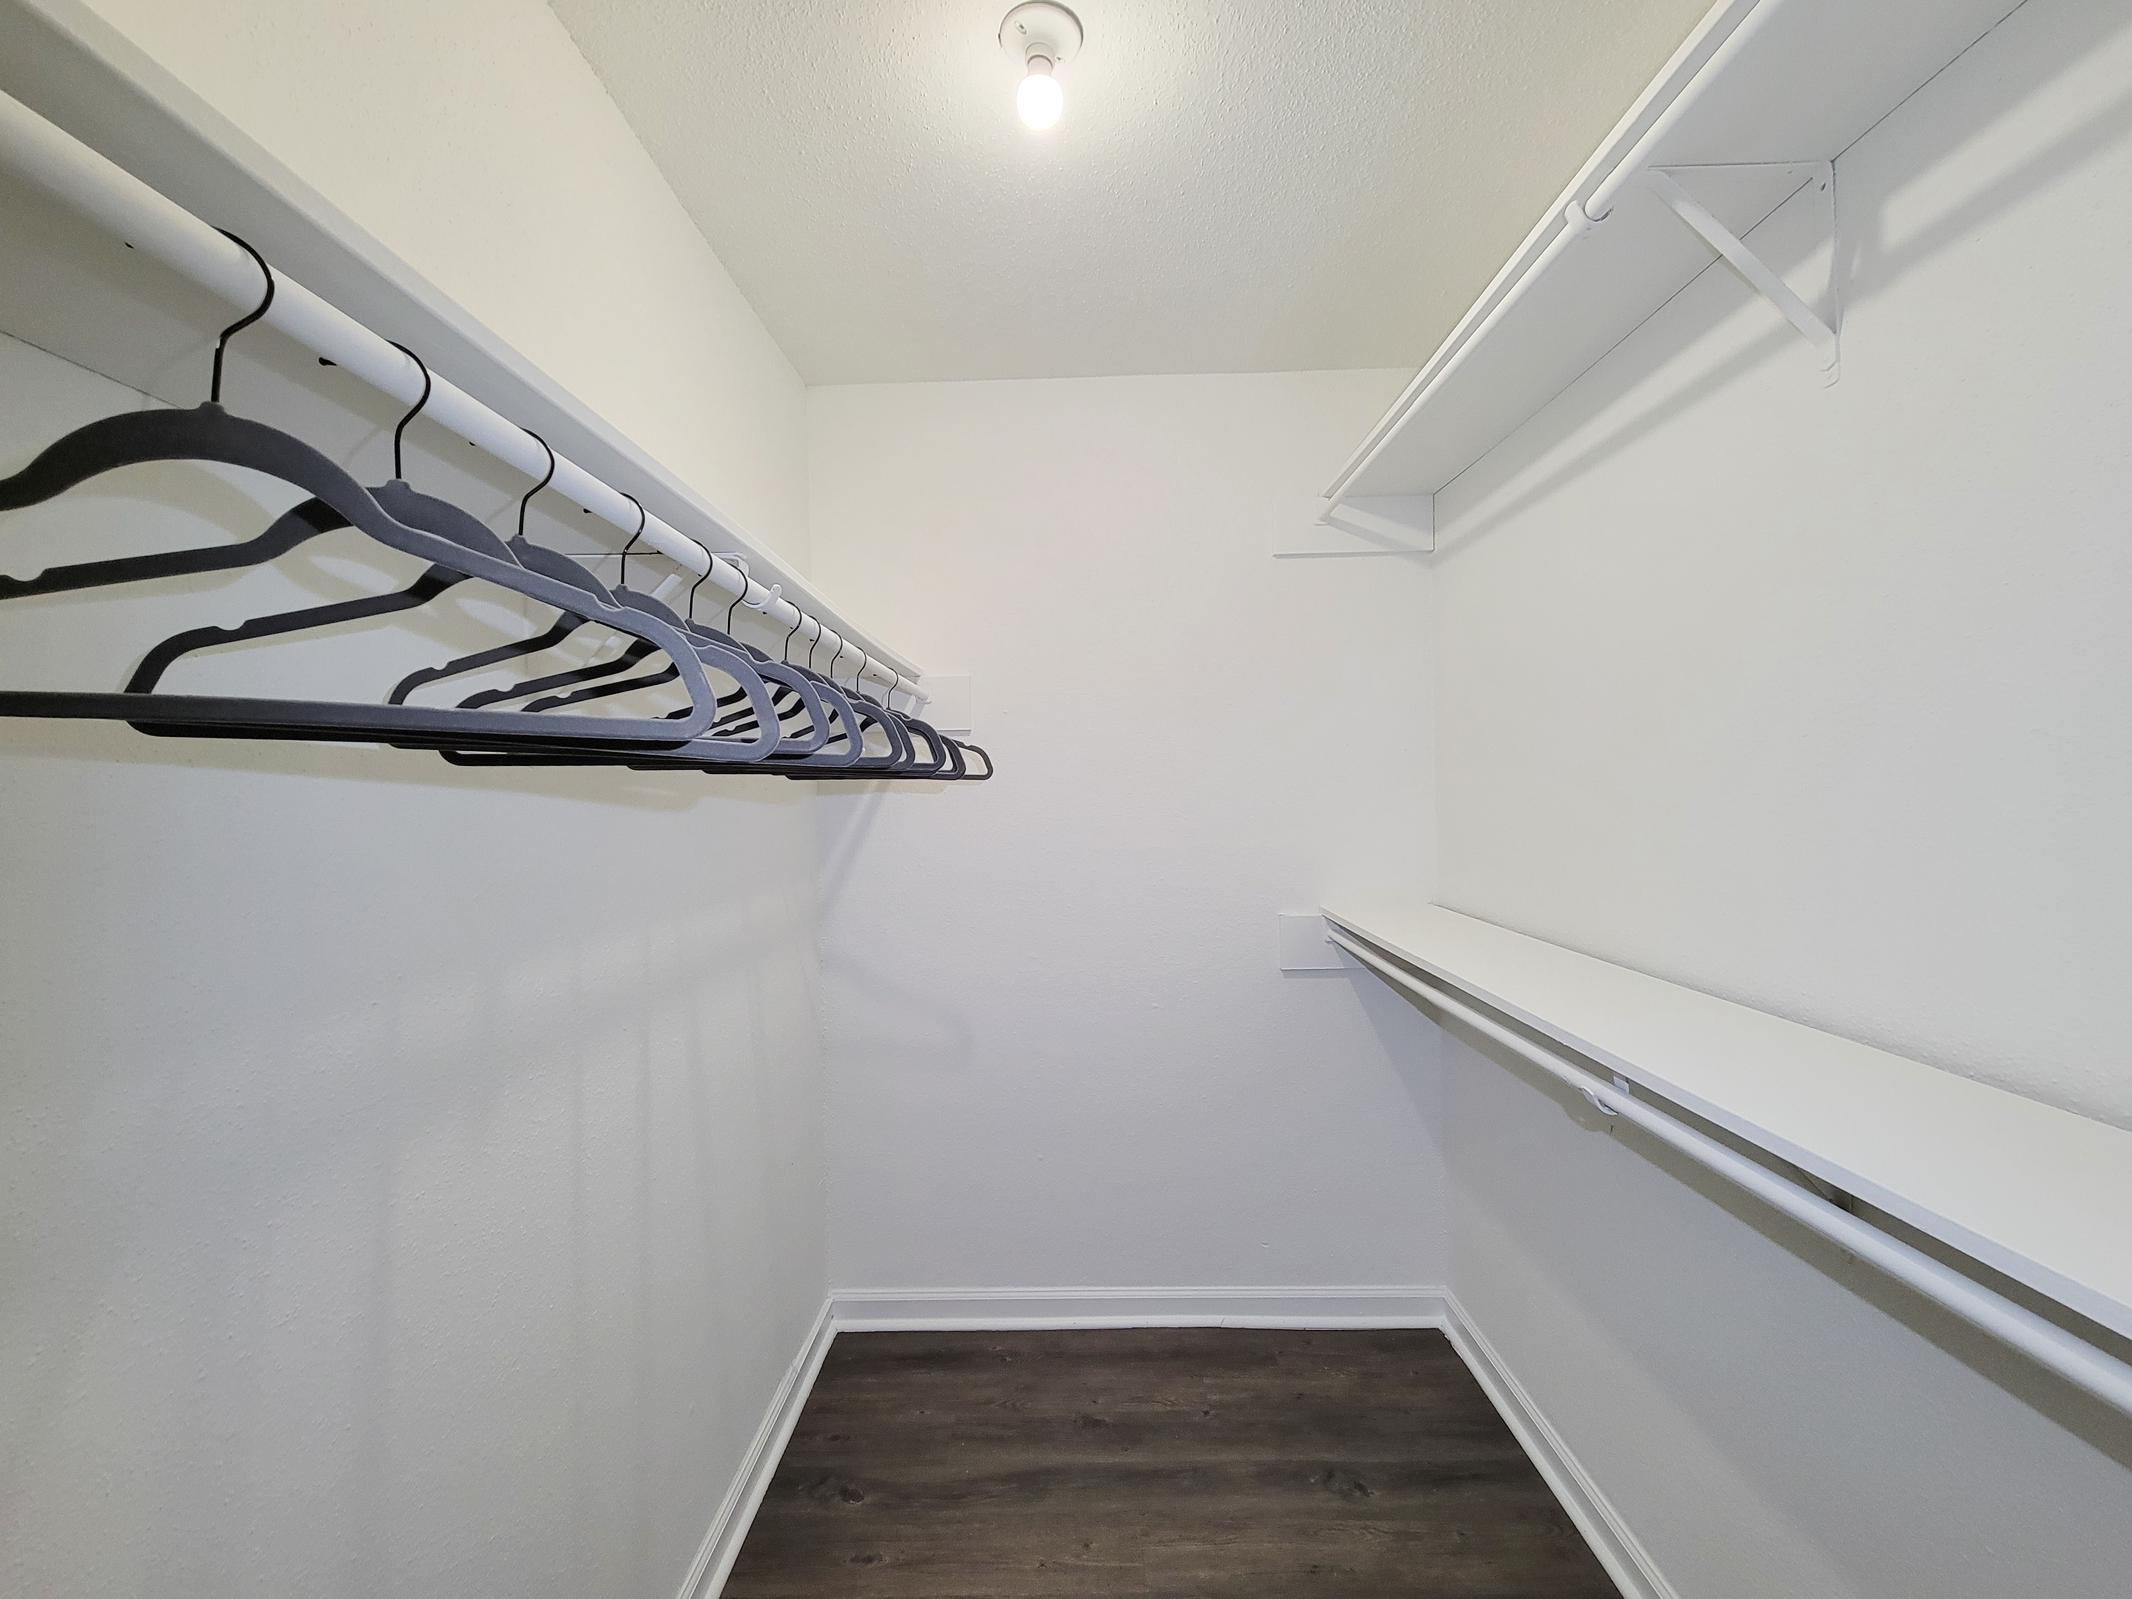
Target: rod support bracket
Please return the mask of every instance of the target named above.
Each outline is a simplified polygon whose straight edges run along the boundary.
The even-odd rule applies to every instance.
[[[1833,385],[1840,377],[1840,345],[1834,276],[1835,241],[1834,168],[1831,162],[1800,164],[1809,175],[1802,187],[1813,187],[1832,254],[1827,317],[1806,302],[1767,261],[1682,185],[1674,169],[1652,167],[1640,172],[1637,181],[1664,204],[1711,249],[1775,307],[1814,350],[1821,366],[1824,384]]]
[[[1610,1120],[1619,1116],[1618,1109],[1606,1102],[1594,1087],[1587,1087],[1581,1090],[1582,1094],[1598,1113]],[[1625,1097],[1634,1098],[1633,1085],[1622,1075],[1618,1073],[1612,1075],[1613,1087]]]

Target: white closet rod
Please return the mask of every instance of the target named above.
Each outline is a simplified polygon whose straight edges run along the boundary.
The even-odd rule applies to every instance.
[[[0,160],[33,186],[241,312],[257,304],[264,285],[250,255],[217,230],[12,98],[0,93]],[[642,543],[723,590],[814,647],[823,671],[841,677],[850,665],[835,666],[838,657],[858,656],[859,676],[918,705],[929,696],[882,658],[882,651],[782,598],[779,586],[754,583],[744,570],[654,516],[646,516]],[[277,270],[274,300],[262,322],[407,406],[422,392],[420,371],[395,346]],[[546,470],[548,457],[527,431],[437,375],[423,417],[446,428],[531,480]],[[629,535],[637,529],[637,506],[624,494],[558,454],[549,488]]]
[[[2132,1369],[2096,1346],[1669,1115],[1611,1081],[1519,1033],[1460,998],[1377,953],[1336,926],[1327,925],[1330,940],[1389,981],[1455,1017],[1580,1092],[1604,1110],[1626,1120],[1979,1329],[2022,1352],[2114,1410],[2132,1416]]]

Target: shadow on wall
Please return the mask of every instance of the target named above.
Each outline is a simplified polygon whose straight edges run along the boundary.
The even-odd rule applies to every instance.
[[[812,824],[803,787],[772,776],[450,766],[435,754],[378,747],[147,737],[121,724],[0,719],[0,1040],[0,1437],[0,1590],[30,1592],[655,1591],[680,1579],[824,1289]],[[357,534],[331,534],[265,569],[0,604],[0,673],[11,686],[115,688],[144,646],[181,628],[405,586],[421,566]],[[251,538],[301,492],[259,476],[186,463],[126,472],[0,520],[0,569],[22,574],[65,562]],[[545,628],[552,613],[465,588],[388,624],[203,656],[171,687],[379,699],[406,669]],[[231,409],[285,426],[372,484],[386,475],[396,405],[262,331],[232,346]],[[139,403],[139,395],[14,337],[0,336],[0,471],[11,471],[70,427]],[[511,532],[525,482],[424,420],[409,429],[408,480]],[[66,285],[67,316],[122,346],[158,311]],[[533,502],[528,535],[562,551],[612,534],[550,494]],[[164,325],[164,340],[204,384],[211,315]]]
[[[1441,1035],[1430,1013],[1419,1012],[1431,1025],[1417,1030],[1414,1022],[1419,1008],[1359,964],[1343,956],[1347,963],[1337,968],[1281,971],[1281,982],[1309,987],[1336,984],[1350,990],[1380,1048],[1380,1057],[1391,1068],[1415,1111],[1415,1125],[1439,1154],[1442,1134],[1440,1052],[1435,1046]],[[1417,1043],[1424,1047],[1417,1057]]]
[[[71,723],[25,719],[0,723],[0,753],[119,766],[216,771],[267,777],[313,778],[394,788],[481,792],[569,802],[617,811],[616,827],[628,826],[627,813],[681,815],[729,806],[767,815],[792,802],[799,785],[771,775],[715,776],[689,770],[666,774],[616,768],[458,767],[433,753],[360,745],[306,745],[237,739],[154,737],[117,723]],[[600,834],[595,827],[570,846],[597,852]]]
[[[1436,561],[1455,560],[1460,551],[1582,479],[1592,468],[1706,403],[1764,364],[1792,352],[1799,339],[1771,307],[1762,306],[1771,328],[1742,349],[1679,383],[1667,383],[1663,397],[1637,410],[1621,406],[1622,397],[1659,377],[1665,366],[1733,313],[1734,299],[1705,304],[1692,320],[1679,319],[1679,298],[1657,314],[1673,318],[1674,339],[1639,342],[1630,361],[1620,346],[1600,360],[1610,368],[1601,382],[1588,370],[1544,410],[1546,440],[1572,436],[1617,408],[1626,412],[1621,420],[1513,496],[1471,518],[1439,518]],[[1887,246],[1885,214],[1865,209],[1837,164],[1837,254],[1831,275],[1839,305],[1848,306],[1854,285],[1862,280],[1883,294],[1919,265],[1972,237],[1991,220],[2132,135],[2132,93],[2127,93],[1949,208],[1896,247]],[[2059,29],[2049,51],[2000,52],[2009,65],[1993,82],[1997,102],[2010,108],[2050,93],[2053,80],[2065,67],[2132,25],[2122,7],[2072,7],[2075,26]],[[1787,278],[1812,253],[1806,248],[1775,248],[1770,238],[1790,210],[1789,205],[1748,237]],[[1912,175],[1923,173],[1946,152],[1931,148],[1916,150]],[[1535,452],[1544,445],[1515,435],[1518,450]],[[1972,139],[1990,127],[1986,124],[1959,130]],[[1730,271],[1714,260],[1709,272]]]
[[[870,959],[863,948],[840,942],[824,942],[821,976],[825,990],[839,992],[835,1015],[856,1019],[863,1028],[864,1059],[878,1065],[923,1066],[931,1073],[962,1076],[974,1068],[976,1040],[963,1007],[954,1002],[952,984],[942,993],[921,989],[893,974],[908,962]],[[819,889],[822,926],[838,925],[833,914],[885,805],[898,797],[912,803],[937,804],[948,784],[900,783],[875,785],[839,784],[814,807],[823,847]],[[956,886],[945,874],[939,879],[941,898],[927,914],[952,914]]]
[[[1290,974],[1310,981],[1323,977],[1343,979],[1353,987],[1364,1017],[1379,1044],[1382,1058],[1390,1065],[1415,1112],[1414,1123],[1429,1146],[1438,1172],[1445,1170],[1447,1130],[1443,1112],[1442,1034],[1433,1017],[1355,962],[1345,969],[1324,973]],[[1440,1192],[1434,1210],[1441,1217],[1445,1212]],[[1429,1025],[1416,1028],[1417,1015]]]
[[[2123,1492],[2118,1473],[2132,1472],[2132,1423],[1988,1335],[1764,1206],[1665,1145],[1600,1114],[1572,1090],[1452,1018],[1445,1072],[1479,1074],[1454,1100],[1445,1128],[1459,1249],[1452,1285],[1628,1519],[1647,1535],[1699,1492],[1668,1474],[1687,1469],[1666,1435],[1674,1428],[1726,1468],[1791,1536],[1820,1549],[1834,1571],[1858,1571],[1860,1545],[1899,1565],[1904,1547],[1932,1545],[1933,1559],[1959,1562],[1962,1535],[2052,1593],[2090,1590],[2052,1585],[2053,1551],[2071,1545],[2089,1563],[2126,1530],[2091,1524],[2053,1498],[2068,1482],[2027,1466],[2064,1466],[2087,1455],[2075,1480],[2090,1497]],[[1595,1400],[1559,1386],[1569,1366],[1616,1396],[1596,1405],[1664,1406],[1640,1445],[1587,1431]],[[2132,1347],[1933,1245],[1936,1252],[2123,1357]],[[1966,1370],[1970,1384],[1916,1347],[1917,1340]],[[1974,1525],[1954,1520],[1965,1500],[1984,1512]],[[1910,1461],[1891,1476],[1872,1462]]]
[[[127,1534],[105,1542],[184,1591],[228,1591],[256,1571],[229,1519],[235,1506],[279,1554],[300,1532],[337,1593],[400,1587],[411,1546],[449,1557],[407,1495],[465,1473],[472,1505],[531,1461],[558,1523],[544,1542],[584,1591],[671,1581],[670,1550],[613,1522],[654,1514],[653,1384],[675,1373],[675,1317],[714,1327],[761,1304],[734,1238],[756,1226],[745,1171],[810,1136],[757,1080],[812,1045],[813,997],[796,956],[812,937],[803,811],[779,782],[800,871],[754,833],[762,780],[693,781],[701,796],[655,807],[701,820],[701,854],[676,868],[670,828],[647,837],[643,802],[618,799],[595,774],[542,775],[537,792],[406,752],[173,744],[114,728],[42,727],[33,746],[4,742],[16,927],[0,1008],[14,1063],[0,1089],[0,1121],[13,1128],[7,1189],[8,1379],[0,1384],[0,1502],[48,1535],[98,1458],[123,1464],[102,1508]],[[750,1430],[756,1420],[693,1399],[691,1427]]]

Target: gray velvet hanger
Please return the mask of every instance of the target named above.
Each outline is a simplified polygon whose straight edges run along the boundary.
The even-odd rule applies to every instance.
[[[635,647],[647,654],[659,647],[657,633],[644,633],[641,615],[613,604],[574,562],[526,541],[522,525],[530,501],[552,477],[555,456],[537,436],[549,458],[548,472],[519,502],[520,532],[508,545],[462,508],[414,490],[403,480],[403,430],[425,406],[430,387],[427,365],[404,346],[397,346],[415,360],[424,374],[424,389],[414,408],[403,416],[394,433],[394,480],[372,494],[402,520],[468,548],[524,567],[529,561],[550,577],[587,596],[572,612],[580,621],[610,626],[638,635]],[[460,580],[433,567],[413,586],[395,594],[306,609],[248,623],[236,636],[261,637],[383,614],[425,603]],[[148,690],[171,662],[194,649],[230,641],[230,634],[218,629],[200,629],[165,642],[144,661],[129,689]],[[704,737],[687,742],[692,761],[739,763],[762,755],[765,741]],[[737,659],[697,649],[698,659],[734,673],[741,687],[731,702],[761,703],[766,686]],[[555,747],[541,740],[539,723],[528,723],[497,749],[517,752]],[[432,738],[395,739],[403,747],[468,749],[491,746],[485,741]],[[320,529],[341,525],[333,513],[311,502],[292,511]],[[584,761],[604,758],[589,751],[580,751]]]
[[[228,339],[263,316],[273,300],[273,275],[256,251],[236,240],[260,265],[268,287],[257,308],[222,331],[217,341],[209,401],[191,410],[145,410],[99,419],[58,439],[19,472],[0,480],[0,511],[43,503],[95,477],[129,465],[168,460],[197,460],[248,468],[309,491],[316,503],[302,516],[230,552],[253,565],[317,532],[329,515],[385,545],[428,562],[442,579],[478,578],[566,612],[582,608],[582,594],[550,575],[410,525],[392,514],[331,460],[286,432],[228,414],[219,402]],[[676,648],[691,708],[683,718],[540,717],[537,732],[528,713],[244,696],[181,695],[152,692],[0,691],[0,715],[124,720],[144,730],[190,730],[198,734],[398,741],[460,740],[508,747],[530,734],[542,741],[668,748],[702,734],[718,715],[717,700],[695,650],[664,624],[619,618],[612,624],[662,648]],[[179,551],[174,557],[141,557],[116,580],[230,567],[226,557]],[[113,563],[102,562],[97,572],[56,577],[51,587],[93,587],[112,579]],[[241,628],[218,631],[223,642],[245,636]],[[34,580],[11,591],[37,592]]]
[[[661,682],[686,678],[685,655],[705,667],[714,667],[734,680],[740,692],[717,700],[719,710],[744,702],[748,709],[740,716],[716,717],[707,732],[674,752],[677,764],[729,764],[762,760],[779,748],[781,737],[766,678],[741,647],[729,640],[704,639],[683,627],[663,605],[649,611],[611,592],[586,569],[568,557],[532,543],[524,534],[525,513],[530,502],[552,477],[556,458],[536,433],[548,455],[548,473],[520,500],[518,530],[508,548],[520,563],[579,589],[603,622],[609,614],[621,615],[668,630],[684,644],[681,656],[668,651],[669,665]],[[524,696],[536,688],[522,684],[469,697],[463,704],[477,705]],[[547,718],[570,699],[539,701],[525,707],[522,714]],[[575,673],[538,681],[542,687],[576,679]],[[741,726],[743,716],[753,718]]]

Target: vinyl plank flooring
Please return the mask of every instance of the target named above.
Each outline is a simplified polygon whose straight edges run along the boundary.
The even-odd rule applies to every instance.
[[[1197,1599],[1299,1594],[1325,1599],[1617,1599],[1615,1589],[1444,1336],[1436,1331],[1164,1330],[841,1334],[833,1345],[725,1589],[727,1599]]]

